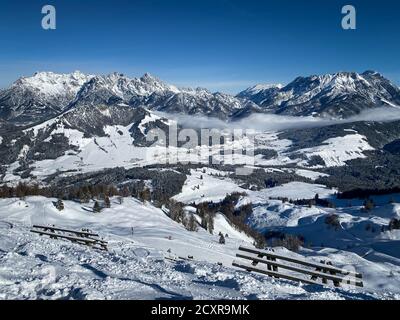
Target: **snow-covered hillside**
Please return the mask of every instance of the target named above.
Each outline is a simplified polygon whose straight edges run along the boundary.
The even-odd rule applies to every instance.
[[[368,144],[368,142],[365,137],[359,134],[349,134],[343,137],[332,138],[325,141],[319,146],[300,150],[298,152],[306,155],[307,159],[317,156],[321,157],[326,166],[329,167],[342,166],[346,165],[346,161],[353,160],[351,159],[366,158],[364,152],[374,150],[374,148]],[[298,163],[301,165],[308,165],[308,160]]]
[[[149,133],[153,129],[160,129],[166,136],[157,141],[165,142],[170,126],[181,124],[170,118],[163,118],[153,112],[140,108],[119,105],[117,106],[83,106],[72,109],[59,116],[35,126],[0,137],[0,161],[4,166],[4,171],[0,172],[1,182],[15,184],[22,180],[21,172],[29,171],[29,175],[41,180],[58,172],[83,173],[99,171],[109,168],[121,167],[128,168],[177,163],[209,164],[209,156],[213,156],[214,160],[224,165],[245,165],[257,168],[273,169],[294,173],[314,180],[328,174],[320,173],[316,174],[306,168],[322,168],[346,166],[349,160],[368,158],[365,153],[376,149],[370,145],[367,137],[353,131],[341,132],[341,136],[330,138],[320,143],[313,141],[310,148],[294,148],[292,140],[280,137],[279,132],[254,131],[255,141],[246,136],[234,140],[225,138],[224,143],[217,143],[210,148],[206,145],[170,147],[166,148],[164,144],[158,143]],[[277,169],[283,166],[296,166],[298,171],[286,168]],[[192,189],[200,194],[191,196],[198,199],[202,197],[201,191]],[[273,151],[271,156],[265,157],[264,152]],[[317,157],[321,160],[316,164],[312,161]],[[237,186],[233,186],[225,192],[233,191]],[[227,129],[231,128],[232,133],[235,127],[227,125]],[[225,154],[221,155],[221,149],[227,150]]]
[[[190,299],[345,299],[400,298],[394,293],[380,292],[379,287],[372,287],[376,292],[366,289],[336,289],[325,287],[302,285],[288,281],[278,280],[233,269],[230,265],[237,248],[244,240],[237,238],[237,232],[229,228],[222,217],[216,219],[216,227],[230,234],[226,245],[219,245],[217,235],[211,235],[204,231],[190,232],[171,220],[160,210],[132,199],[127,199],[121,204],[114,199],[111,208],[95,214],[83,205],[66,201],[64,211],[60,212],[55,209],[50,199],[32,197],[25,200],[14,199],[0,200],[0,299]],[[78,229],[84,227],[100,233],[109,243],[109,252],[103,252],[90,249],[84,246],[38,236],[29,232],[29,228],[33,224],[51,224]],[[326,250],[318,253],[339,260],[341,264],[352,262],[360,266],[370,263],[363,259],[350,254]],[[174,261],[165,258],[187,257],[189,255],[193,256],[193,260]],[[372,271],[379,271],[378,267]]]

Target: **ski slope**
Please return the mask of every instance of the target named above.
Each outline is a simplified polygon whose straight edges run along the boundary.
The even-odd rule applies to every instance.
[[[378,290],[336,289],[328,287],[310,286],[282,280],[278,280],[233,269],[231,265],[236,250],[240,244],[252,245],[249,238],[231,228],[222,215],[215,219],[215,229],[229,234],[225,245],[218,244],[218,234],[212,235],[205,231],[189,232],[180,225],[171,220],[160,210],[148,203],[144,204],[132,198],[126,198],[122,204],[112,198],[112,207],[96,214],[91,211],[90,206],[65,201],[65,209],[61,213],[52,205],[52,199],[37,197],[30,197],[24,200],[14,199],[0,199],[0,299],[365,299],[400,298],[395,292],[382,292]],[[109,242],[109,252],[92,250],[85,246],[39,236],[29,232],[31,224],[55,224],[59,226],[79,229],[85,227],[97,232]],[[193,256],[193,260],[179,260],[189,255]]]

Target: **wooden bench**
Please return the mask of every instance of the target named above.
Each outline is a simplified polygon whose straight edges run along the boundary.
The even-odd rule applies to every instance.
[[[335,267],[330,263],[315,262],[302,258],[295,258],[279,254],[272,251],[260,250],[242,246],[238,248],[240,252],[236,254],[236,257],[246,260],[251,261],[251,263],[240,261],[234,261],[233,266],[244,269],[250,272],[255,272],[267,275],[273,277],[296,281],[308,284],[327,285],[329,280],[338,288],[341,284],[346,284],[363,287],[362,274],[355,272]],[[290,271],[293,273],[282,272],[281,269]]]
[[[65,239],[74,242],[86,245],[92,247],[96,249],[108,251],[107,245],[109,243],[105,241],[98,238],[99,235],[91,232],[71,230],[62,228],[58,228],[54,226],[46,226],[34,225],[31,230],[31,232],[38,234],[42,236],[44,235],[48,236],[52,239]]]

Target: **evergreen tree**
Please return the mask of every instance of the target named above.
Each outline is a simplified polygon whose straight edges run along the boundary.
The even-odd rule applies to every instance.
[[[207,223],[208,231],[211,233],[209,234],[213,234],[214,228],[214,218],[212,214],[213,213],[209,213],[207,216]]]
[[[101,212],[101,208],[99,203],[97,202],[99,201],[95,201],[93,209],[93,212],[97,213]]]
[[[204,230],[208,230],[208,226],[207,222],[206,217],[202,217],[201,226]]]
[[[194,216],[195,215],[190,215],[190,217],[187,222],[187,227],[186,225],[187,230],[193,232],[197,231],[197,222]]]
[[[139,194],[139,199],[144,202],[146,201],[150,201],[151,199],[151,193],[149,189],[147,188],[143,189]]]
[[[184,214],[184,206],[182,203],[175,201],[172,200],[169,205],[169,214],[171,219],[179,223],[183,222]]]
[[[122,191],[121,193],[122,197],[129,197],[131,194],[129,188],[126,186],[125,186]]]
[[[389,230],[396,230],[400,229],[400,220],[399,220],[395,218],[391,219],[391,220],[389,224]]]
[[[59,211],[63,211],[64,209],[64,204],[62,200],[60,199],[56,202],[55,206]]]
[[[255,243],[256,248],[261,249],[265,249],[266,243],[265,238],[262,234],[258,233],[257,233],[254,235]]]
[[[370,199],[369,199],[365,201],[364,204],[364,209],[368,211],[370,211],[370,210],[374,209],[375,205],[373,201]]]
[[[110,208],[111,207],[111,203],[109,197],[107,196],[105,196],[104,203],[106,208]]]

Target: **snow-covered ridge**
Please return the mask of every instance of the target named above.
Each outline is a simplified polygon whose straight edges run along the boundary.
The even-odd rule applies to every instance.
[[[347,136],[332,138],[325,141],[320,146],[299,150],[299,152],[304,154],[309,159],[316,156],[321,157],[324,162],[326,167],[345,166],[347,161],[355,159],[365,158],[366,156],[363,152],[375,150],[372,146],[370,146],[365,136],[358,134],[348,134]],[[307,161],[299,162],[299,165],[307,165]],[[320,165],[315,167],[321,167]]]
[[[94,76],[84,74],[78,71],[70,74],[58,74],[51,72],[43,72],[37,73],[31,77],[24,77],[19,79],[9,88],[0,92],[0,118],[16,123],[27,124],[36,123],[47,120],[66,110],[84,84]]]
[[[248,94],[252,94],[254,95],[266,90],[275,89],[281,89],[285,86],[281,84],[258,84],[256,85],[245,90],[245,91],[242,92]]]
[[[66,94],[66,92],[75,94],[79,91],[83,84],[90,80],[93,76],[84,74],[79,71],[76,71],[70,74],[59,74],[51,72],[40,72],[36,73],[31,77],[25,77],[21,78],[15,82],[12,86],[12,88],[17,87],[22,87],[27,90],[31,90],[36,92],[42,95],[57,96]]]
[[[113,95],[127,101],[135,96],[148,96],[156,92],[161,92],[168,91],[176,93],[180,91],[174,86],[165,84],[165,83],[147,73],[142,78],[130,78],[122,74],[116,72],[108,75],[102,75],[93,77],[90,81],[83,86],[80,93],[77,97],[78,100],[86,97],[85,94],[92,94],[93,92],[108,91],[110,95]]]
[[[377,72],[371,71],[367,71],[361,74],[354,72],[340,72],[331,74],[319,75],[314,75],[307,77],[299,77],[284,87],[278,88],[274,88],[258,86],[247,89],[238,95],[250,99],[271,112],[295,115],[320,115],[343,118],[357,114],[365,109],[380,107],[385,104],[395,106],[399,105],[400,101],[400,89],[390,81]]]

